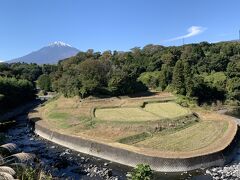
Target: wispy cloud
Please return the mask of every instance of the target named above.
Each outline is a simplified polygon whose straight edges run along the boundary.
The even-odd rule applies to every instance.
[[[174,41],[186,38],[189,38],[200,34],[204,32],[207,28],[199,26],[190,26],[192,27],[188,28],[187,32],[188,32],[187,34],[173,38],[166,40],[166,42]]]

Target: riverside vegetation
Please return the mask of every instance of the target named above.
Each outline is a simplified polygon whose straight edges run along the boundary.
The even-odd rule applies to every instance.
[[[35,155],[30,153],[18,152],[19,151],[17,145],[13,143],[7,143],[0,146],[0,178],[2,179],[11,180],[15,178],[27,180],[37,179],[41,180],[43,179],[48,180],[52,179],[50,175],[46,174],[41,168],[37,167],[31,167],[32,163],[35,159]],[[0,135],[3,136],[5,135]]]

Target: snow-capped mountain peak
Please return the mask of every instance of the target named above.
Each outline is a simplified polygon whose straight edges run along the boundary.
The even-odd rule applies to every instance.
[[[54,42],[49,44],[49,46],[55,46],[62,47],[60,46],[65,47],[72,47],[72,46],[66,43],[60,41],[56,41]]]
[[[55,64],[60,60],[62,60],[76,55],[79,51],[79,50],[71,46],[70,45],[60,41],[56,41],[38,50],[24,56],[8,61],[9,63],[18,62],[34,63],[41,64]]]

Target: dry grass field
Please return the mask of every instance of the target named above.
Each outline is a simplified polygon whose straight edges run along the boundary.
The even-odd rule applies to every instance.
[[[42,107],[38,108],[36,112],[29,116],[37,116],[41,118],[47,126],[60,132],[78,136],[87,137],[100,141],[110,143],[118,142],[141,148],[155,150],[163,152],[183,152],[201,150],[211,146],[211,144],[221,143],[221,138],[227,135],[228,123],[223,116],[208,114],[200,112],[201,121],[192,115],[190,110],[179,105],[174,102],[174,97],[160,94],[159,96],[130,98],[129,97],[119,98],[93,99],[80,100],[79,98],[68,98],[60,97],[47,103]],[[93,116],[94,111],[95,117]]]
[[[160,103],[150,103],[145,105],[144,110],[152,113],[160,117],[167,118],[176,118],[182,116],[184,116],[192,113],[191,112],[189,109],[184,108],[177,104],[173,102],[164,102]]]
[[[97,119],[111,121],[154,121],[168,118],[169,119],[190,115],[191,111],[188,109],[182,107],[174,102],[156,102],[146,103],[145,107],[143,108],[142,109],[143,102],[141,103],[137,102],[139,103],[135,103],[135,107],[126,107],[104,108],[97,108],[95,111],[95,116]],[[133,103],[131,103],[131,106],[133,106]]]
[[[98,109],[95,111],[95,115],[97,119],[105,120],[110,121],[149,121],[155,121],[159,119],[158,117],[151,113],[143,110],[142,108],[134,107],[126,108],[122,107],[124,108],[110,108]]]
[[[155,149],[163,151],[191,151],[200,149],[210,145],[221,139],[218,137],[222,137],[226,130],[227,130],[228,124],[227,122],[221,121],[202,121],[190,127],[174,133],[165,135],[157,134],[156,134],[152,137],[138,143],[134,144],[135,146],[148,148]]]

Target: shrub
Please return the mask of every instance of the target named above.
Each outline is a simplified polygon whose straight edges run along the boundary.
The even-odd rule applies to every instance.
[[[132,180],[150,180],[152,179],[153,173],[149,165],[145,164],[138,164],[136,168],[134,168],[134,169],[131,173],[129,178],[127,179]]]
[[[19,171],[18,173],[18,177],[23,180],[51,180],[53,179],[51,174],[49,174],[45,172],[39,167],[32,168],[32,167],[27,166],[23,171]]]

